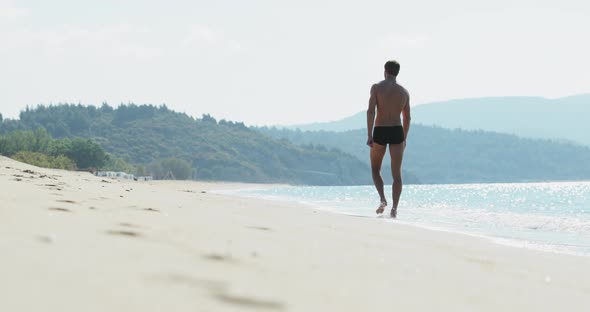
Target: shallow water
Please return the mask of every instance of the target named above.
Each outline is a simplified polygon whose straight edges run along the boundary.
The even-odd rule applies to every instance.
[[[404,188],[398,211],[398,218],[395,222],[492,238],[500,243],[542,250],[586,256],[590,256],[590,182],[556,182],[550,183],[478,184],[444,185],[409,185]],[[377,194],[373,186],[339,186],[333,187],[287,186],[274,188],[238,191],[241,195],[299,202],[334,212],[362,216],[375,217],[375,210],[379,202]]]

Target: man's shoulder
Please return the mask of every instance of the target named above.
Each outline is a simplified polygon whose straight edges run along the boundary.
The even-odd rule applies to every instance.
[[[378,83],[373,83],[371,86],[371,93],[377,92],[380,87],[380,86],[382,82],[376,82]]]
[[[399,88],[408,96],[409,96],[409,93],[407,89],[400,84],[398,84]]]
[[[375,90],[375,91],[381,88],[383,85],[385,81],[386,80],[383,80],[372,84],[371,89],[371,90]]]

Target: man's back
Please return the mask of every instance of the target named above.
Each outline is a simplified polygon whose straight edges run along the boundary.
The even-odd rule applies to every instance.
[[[371,147],[370,157],[373,180],[381,201],[376,213],[381,215],[387,205],[387,201],[384,192],[383,180],[380,171],[384,155],[388,147],[391,157],[391,168],[393,181],[392,190],[393,205],[389,216],[396,218],[397,214],[397,209],[402,190],[401,166],[411,119],[410,114],[409,94],[403,87],[396,82],[400,67],[399,63],[395,61],[387,61],[384,67],[384,80],[372,86],[367,113],[367,145]]]
[[[389,79],[386,79],[374,85],[377,101],[377,112],[375,122],[375,126],[394,126],[402,124],[400,116],[404,108],[408,103],[409,97],[408,92],[400,85],[393,80]]]

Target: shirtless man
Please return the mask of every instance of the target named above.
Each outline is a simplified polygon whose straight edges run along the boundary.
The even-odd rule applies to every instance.
[[[387,206],[387,201],[384,194],[384,183],[380,172],[383,159],[388,145],[390,151],[393,182],[392,190],[393,202],[390,215],[394,219],[397,215],[397,209],[402,189],[402,181],[401,168],[404,150],[406,145],[406,140],[410,125],[410,111],[409,94],[396,80],[400,67],[398,61],[387,61],[385,65],[384,80],[372,86],[370,92],[369,106],[367,112],[367,124],[368,134],[367,145],[371,147],[370,155],[373,180],[381,201],[376,213],[381,214]],[[400,117],[403,113],[403,125]]]

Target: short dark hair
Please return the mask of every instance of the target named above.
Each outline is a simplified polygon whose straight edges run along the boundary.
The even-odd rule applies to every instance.
[[[390,75],[396,76],[398,75],[400,70],[400,63],[394,60],[389,60],[391,61],[387,61],[384,66],[386,72]]]

